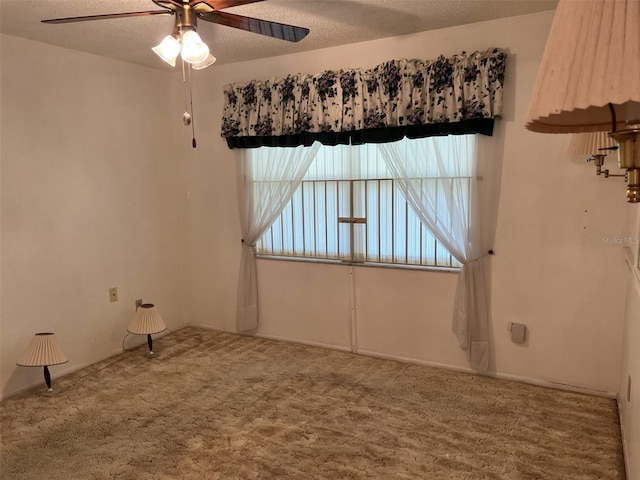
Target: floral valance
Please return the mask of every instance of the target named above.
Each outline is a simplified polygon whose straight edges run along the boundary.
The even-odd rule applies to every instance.
[[[262,146],[286,146],[309,145],[318,140],[325,144],[380,142],[395,141],[405,136],[413,138],[435,135],[473,133],[491,135],[494,119],[502,114],[502,98],[506,55],[502,50],[496,48],[481,52],[456,55],[450,58],[440,57],[433,61],[411,60],[391,60],[371,69],[359,69],[327,71],[314,75],[304,74],[290,75],[285,78],[254,81],[247,84],[232,84],[224,87],[225,102],[222,124],[222,134],[230,148],[248,148]]]

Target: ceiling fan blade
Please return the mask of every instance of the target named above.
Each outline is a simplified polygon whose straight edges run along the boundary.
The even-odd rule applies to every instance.
[[[198,13],[198,17],[206,21],[252,32],[275,38],[293,42],[297,42],[301,40],[309,33],[309,29],[255,18],[248,17],[222,12],[212,12],[208,13]]]
[[[42,23],[53,24],[57,24],[78,22],[98,20],[119,18],[140,16],[161,15],[173,15],[172,10],[156,10],[152,11],[147,11],[133,12],[109,14],[85,16],[61,18],[41,20]]]
[[[254,3],[265,0],[192,0],[188,3],[196,12],[201,13],[207,13],[246,4]]]

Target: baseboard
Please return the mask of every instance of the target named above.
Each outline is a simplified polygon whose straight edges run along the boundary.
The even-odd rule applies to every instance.
[[[230,331],[228,330],[215,328],[207,325],[191,324],[190,326],[197,328],[202,328],[207,330],[225,333],[250,336],[260,338],[277,341],[281,341],[289,343],[298,344],[315,347],[346,352],[351,352],[350,348],[346,346],[339,346],[331,344],[327,344],[320,342],[309,341],[274,335],[259,333],[255,333],[243,334],[242,332]]]
[[[625,429],[623,423],[620,421],[621,438],[623,451],[623,455],[625,468],[625,476],[627,480],[631,480],[630,460],[628,453],[628,446],[625,433]],[[621,420],[622,403],[620,397],[617,395],[618,413],[619,419]]]
[[[326,344],[319,342],[295,339],[279,336],[274,335],[257,333],[254,336],[261,338],[278,341],[282,341],[284,342],[298,344],[315,347],[351,353],[350,347],[346,346],[341,346],[330,344]]]
[[[185,325],[190,327],[203,329],[216,332],[225,333],[235,334],[239,334],[239,333],[233,330],[229,330],[222,328],[213,327],[209,325],[203,324],[190,323],[190,324]]]
[[[596,389],[520,376],[495,372],[487,372],[479,375],[505,380],[532,385],[585,394],[615,399],[617,398],[617,393]],[[465,373],[479,374],[471,368],[443,363],[420,360],[401,356],[359,349],[356,354],[406,363],[426,366]],[[340,351],[351,352],[350,348],[345,346],[341,346],[274,335],[258,333],[252,333],[247,335],[266,339],[294,343]],[[225,333],[238,334],[242,334],[237,332],[214,328],[207,325],[199,325],[193,324],[191,326]]]
[[[565,391],[613,399],[617,399],[617,393],[609,391],[574,385],[548,381],[539,379],[522,377],[514,375],[506,374],[490,373],[486,375],[495,378],[519,382],[522,383]]]
[[[435,362],[427,361],[400,356],[399,355],[387,354],[373,351],[358,349],[357,354],[377,358],[411,364],[436,368],[457,372],[474,374],[475,372],[471,368]]]
[[[615,399],[618,395],[614,392],[611,392],[595,389],[531,378],[514,375],[495,372],[479,373],[470,368],[454,365],[420,360],[399,356],[364,350],[358,350],[358,354],[379,358],[426,366],[448,370],[485,376],[487,377],[511,381],[532,385],[585,394]]]

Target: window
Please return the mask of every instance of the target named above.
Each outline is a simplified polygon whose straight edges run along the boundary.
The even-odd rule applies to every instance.
[[[256,244],[256,250],[259,255],[270,256],[307,258],[355,263],[368,263],[447,268],[460,268],[460,264],[422,223],[402,193],[399,183],[388,168],[377,144],[355,146],[321,146],[302,182],[285,208]],[[456,194],[461,194],[468,200],[471,181],[472,161],[464,162],[470,166],[461,174],[444,174],[433,167],[432,163],[418,161],[420,174],[410,180],[421,189],[430,189],[437,208],[448,208],[447,196],[452,194],[451,182],[457,182]],[[267,146],[252,151],[254,170],[253,175],[254,181],[269,181],[267,176],[260,175],[260,155]],[[407,144],[406,155],[412,155],[411,142],[430,142],[437,146],[438,142],[456,141],[457,137],[433,137],[419,140],[402,140]]]

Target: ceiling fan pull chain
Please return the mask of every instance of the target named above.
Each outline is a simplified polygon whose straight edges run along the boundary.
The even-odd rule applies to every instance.
[[[192,83],[191,75],[192,67],[190,63],[187,67],[188,71],[189,89],[189,93],[190,109],[191,115],[192,137],[192,148],[196,148],[197,145],[195,135],[195,119],[193,107]]]
[[[185,111],[183,115],[183,122],[185,126],[189,126],[191,122],[191,116],[188,109],[187,100],[188,95],[187,88],[186,76],[185,67],[185,61],[181,58],[182,75],[183,81],[183,87],[184,107]]]
[[[185,126],[189,126],[191,123],[191,116],[188,109],[187,100],[187,87],[185,69],[185,63],[183,59],[181,59],[182,74],[183,80],[183,91],[184,105],[183,122]]]
[[[182,73],[183,79],[183,85],[184,105],[185,111],[183,114],[183,122],[185,126],[192,125],[192,144],[193,148],[196,148],[196,144],[194,128],[193,121],[193,108],[191,90],[191,72],[190,65],[186,66],[189,69],[188,74],[188,86],[187,83],[187,74],[185,70],[185,64],[186,62],[181,58]],[[187,99],[191,99],[191,109],[188,108]]]

